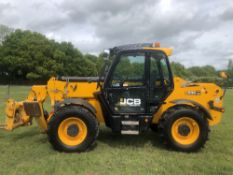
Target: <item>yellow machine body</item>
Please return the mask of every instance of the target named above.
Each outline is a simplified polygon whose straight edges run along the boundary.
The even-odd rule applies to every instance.
[[[93,95],[101,89],[97,87],[97,82],[78,82],[60,81],[53,77],[48,81],[47,85],[41,86],[32,86],[31,90],[26,100],[25,101],[17,102],[11,99],[7,101],[5,112],[6,114],[6,123],[3,127],[8,130],[12,130],[19,126],[26,125],[30,125],[33,117],[35,118],[38,124],[42,131],[47,131],[47,124],[51,119],[53,115],[53,109],[56,102],[61,102],[65,99],[81,99],[87,101],[95,110],[95,115],[99,123],[105,123],[100,103],[97,98]],[[210,83],[191,83],[177,77],[174,77],[174,89],[169,95],[164,102],[159,108],[157,112],[153,116],[152,123],[156,124],[168,109],[178,105],[182,105],[189,106],[193,108],[197,108],[203,111],[203,115],[207,115],[209,125],[214,125],[220,122],[222,114],[224,111],[222,107],[223,103],[223,98],[224,92],[221,88],[214,84]],[[44,109],[43,105],[47,97],[49,97],[51,106],[51,111],[46,118],[44,116]],[[173,49],[165,48],[143,48],[146,50],[150,49],[153,50],[160,50],[164,52],[167,56],[171,55]]]
[[[62,101],[66,98],[79,98],[84,99],[90,104],[91,104],[96,111],[96,117],[100,123],[105,123],[102,111],[100,102],[95,98],[94,93],[100,90],[97,86],[97,82],[67,82],[56,80],[55,78],[51,78],[46,86],[33,86],[26,100],[25,101],[17,102],[11,99],[10,98],[7,102],[5,111],[6,115],[6,120],[5,129],[10,130],[22,125],[29,125],[32,117],[34,117],[43,131],[47,131],[47,124],[52,116],[51,112],[47,120],[44,119],[43,104],[48,95],[51,101],[51,108],[53,108],[56,101],[57,102]],[[190,83],[180,78],[176,77],[174,79],[174,89],[172,93],[168,96],[164,103],[160,107],[158,111],[154,114],[153,118],[152,123],[158,123],[159,120],[168,109],[177,105],[186,105],[192,107],[196,107],[195,104],[201,105],[211,116],[208,120],[210,125],[214,125],[220,122],[223,110],[222,106],[223,102],[222,98],[223,94],[223,90],[215,84],[207,83]],[[40,112],[35,116],[28,114],[25,104],[31,104],[32,110],[35,110],[37,104]],[[216,110],[211,107],[209,103],[212,100],[214,106],[222,110]]]

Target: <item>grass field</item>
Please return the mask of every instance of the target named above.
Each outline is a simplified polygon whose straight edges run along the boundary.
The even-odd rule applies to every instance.
[[[149,132],[139,136],[114,136],[108,128],[101,127],[100,135],[95,146],[91,151],[79,154],[75,153],[70,154],[64,153],[59,153],[53,150],[49,143],[45,134],[40,134],[36,124],[29,127],[22,127],[12,132],[0,131],[0,175],[14,174],[20,174],[24,175],[33,174],[47,175],[56,174],[63,174],[67,175],[78,174],[92,175],[105,174],[130,174],[175,174],[173,175],[183,174],[187,175],[191,174],[196,175],[207,174],[211,175],[218,174],[233,174],[233,90],[227,92],[224,103],[226,111],[220,124],[211,128],[210,139],[202,150],[197,153],[181,153],[168,150],[160,143],[159,138],[155,133]],[[11,87],[11,96],[21,101],[27,94],[29,87]],[[7,88],[0,85],[0,119],[3,120],[4,116],[4,100]]]

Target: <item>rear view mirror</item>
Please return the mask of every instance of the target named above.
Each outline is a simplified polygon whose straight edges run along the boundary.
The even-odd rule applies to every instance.
[[[229,74],[227,72],[223,71],[222,70],[219,74],[220,77],[224,79],[228,79],[229,78]]]

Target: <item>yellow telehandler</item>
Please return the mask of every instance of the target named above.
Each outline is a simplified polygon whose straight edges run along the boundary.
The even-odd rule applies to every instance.
[[[96,141],[99,131],[99,124],[103,123],[113,131],[120,134],[137,135],[150,129],[159,132],[167,145],[179,151],[190,152],[196,151],[203,147],[208,138],[209,130],[209,126],[215,125],[219,123],[224,110],[222,106],[223,102],[224,91],[217,85],[210,83],[194,83],[186,81],[178,77],[173,77],[168,58],[172,53],[172,49],[168,48],[162,48],[156,43],[145,43],[120,46],[109,49],[108,55],[108,59],[98,77],[52,77],[47,83],[47,85],[40,85],[32,86],[28,96],[25,101],[18,102],[10,99],[7,102],[5,111],[6,115],[6,123],[1,127],[7,130],[12,130],[17,127],[30,125],[33,117],[43,132],[47,133],[49,141],[56,150],[66,152],[81,152],[87,150]],[[48,113],[44,108],[43,104],[48,96],[50,99],[52,110]]]

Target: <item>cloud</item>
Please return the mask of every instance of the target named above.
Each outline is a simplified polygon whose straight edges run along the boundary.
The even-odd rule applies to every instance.
[[[220,16],[222,20],[233,20],[233,6],[229,8],[228,8],[223,12],[221,16]]]
[[[211,64],[219,69],[227,65],[227,59],[231,58],[233,50],[232,46],[233,36],[231,31],[233,31],[233,25],[232,21],[233,17],[233,2],[230,0],[221,0],[204,1],[198,0],[194,1],[188,0],[160,0],[156,1],[152,0],[137,1],[131,0],[120,0],[116,1],[102,0],[53,0],[49,1],[37,0],[32,1],[26,0],[22,2],[15,0],[8,1],[0,0],[0,23],[11,26],[11,27],[29,29],[43,33],[49,37],[61,41],[71,41],[77,47],[84,52],[98,53],[104,49],[118,45],[132,43],[160,41],[162,46],[175,48],[174,55],[170,58],[187,66]]]

